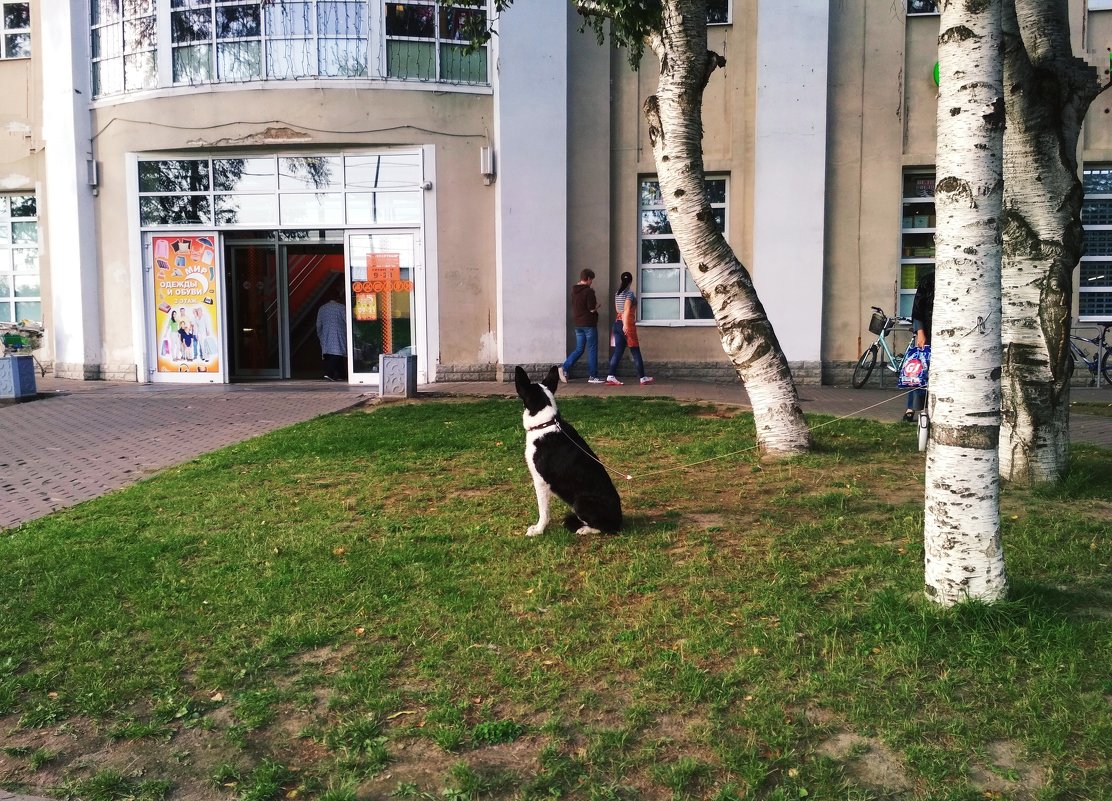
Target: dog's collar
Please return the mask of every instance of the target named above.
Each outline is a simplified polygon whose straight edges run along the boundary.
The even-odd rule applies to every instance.
[[[559,420],[555,418],[543,423],[532,426],[526,428],[527,431],[534,431],[543,429],[548,427],[559,426]]]

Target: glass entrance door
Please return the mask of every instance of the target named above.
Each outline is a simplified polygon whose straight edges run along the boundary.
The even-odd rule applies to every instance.
[[[417,235],[412,232],[362,232],[347,234],[348,265],[350,273],[349,302],[352,348],[350,370],[351,380],[356,383],[367,383],[378,380],[379,356],[383,354],[417,354],[415,288],[419,254]]]
[[[230,337],[229,355],[231,377],[236,378],[283,378],[283,311],[279,300],[284,300],[278,267],[277,254],[274,244],[230,244],[227,249],[226,270],[229,303]]]

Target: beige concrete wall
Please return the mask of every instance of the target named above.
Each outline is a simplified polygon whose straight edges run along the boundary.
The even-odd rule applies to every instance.
[[[214,91],[169,93],[160,97],[113,104],[100,103],[93,113],[94,152],[101,169],[97,206],[101,279],[106,363],[133,361],[130,285],[132,280],[128,238],[135,235],[127,211],[126,153],[133,152],[171,152],[214,155],[259,152],[326,152],[343,148],[432,144],[436,149],[436,254],[431,254],[427,268],[438,270],[440,347],[439,361],[449,364],[489,363],[489,340],[494,310],[493,189],[484,185],[479,170],[479,148],[486,143],[486,131],[490,128],[491,98],[488,94],[446,93],[412,90],[280,87],[246,89],[218,87]]]

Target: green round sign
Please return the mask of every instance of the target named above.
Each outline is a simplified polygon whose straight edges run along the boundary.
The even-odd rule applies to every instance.
[[[936,61],[933,67],[933,79],[937,87],[940,85],[940,79],[939,62]]]

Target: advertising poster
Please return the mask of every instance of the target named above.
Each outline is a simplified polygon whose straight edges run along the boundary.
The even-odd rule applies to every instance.
[[[188,236],[152,236],[157,373],[220,373],[221,346],[219,329],[215,237],[207,234]]]

